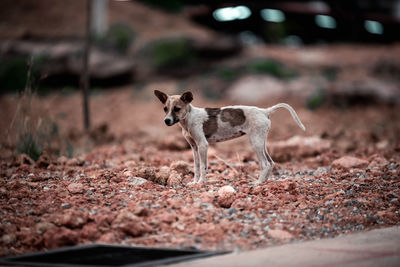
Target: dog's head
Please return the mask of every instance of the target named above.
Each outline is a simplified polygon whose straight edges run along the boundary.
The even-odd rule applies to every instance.
[[[189,109],[189,103],[193,100],[193,96],[191,92],[185,92],[181,95],[172,95],[170,96],[158,90],[155,90],[154,93],[157,97],[164,105],[164,110],[166,114],[164,121],[166,125],[171,126],[178,122],[185,117]]]

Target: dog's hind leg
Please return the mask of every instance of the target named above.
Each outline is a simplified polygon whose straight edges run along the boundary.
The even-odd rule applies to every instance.
[[[256,153],[259,160],[260,169],[260,173],[259,178],[257,182],[258,184],[261,183],[265,182],[269,176],[272,172],[274,165],[274,163],[267,151],[265,144],[267,132],[268,132],[268,128],[266,127],[261,128],[263,129],[258,129],[249,133],[249,140],[251,145],[253,149]]]

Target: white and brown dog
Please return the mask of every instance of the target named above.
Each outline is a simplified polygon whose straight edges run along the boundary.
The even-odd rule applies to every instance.
[[[250,106],[228,106],[220,108],[199,108],[189,104],[193,101],[193,96],[191,92],[186,92],[181,95],[168,95],[155,89],[154,93],[164,105],[164,110],[166,114],[164,121],[166,125],[171,126],[179,122],[182,129],[183,135],[193,150],[194,164],[194,179],[193,183],[200,183],[205,181],[207,170],[207,156],[208,144],[229,140],[247,134],[251,145],[257,154],[261,168],[258,183],[264,182],[272,172],[274,164],[266,148],[266,138],[271,125],[269,115],[280,108],[286,108],[290,113],[301,129],[306,130],[293,108],[287,104],[281,103],[266,109]]]

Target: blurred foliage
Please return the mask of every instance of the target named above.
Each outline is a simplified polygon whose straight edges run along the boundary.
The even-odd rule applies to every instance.
[[[228,81],[232,81],[238,78],[239,76],[239,71],[233,68],[225,67],[223,67],[217,70],[217,76],[222,79]]]
[[[18,56],[1,58],[0,71],[0,87],[2,92],[19,92],[23,91],[28,81],[27,75],[29,67],[28,63],[31,57],[32,62],[31,73],[29,83],[30,87],[37,88],[38,83],[41,77],[41,68],[47,59],[47,55],[41,55],[39,56]]]
[[[282,63],[274,59],[256,59],[249,62],[246,67],[249,72],[258,73],[262,73],[269,74],[277,78],[282,79],[289,79],[294,78],[298,76],[298,73],[294,70],[288,67]]]
[[[99,46],[108,49],[113,49],[123,54],[128,52],[129,48],[134,40],[135,38],[135,32],[131,29],[129,25],[121,23],[117,23],[112,25],[104,36],[96,37],[94,42]]]
[[[267,42],[272,43],[278,43],[282,42],[287,35],[287,32],[286,27],[287,29],[286,23],[267,23],[264,29],[262,38],[263,37]]]
[[[186,67],[192,63],[196,57],[196,54],[189,40],[185,38],[168,38],[155,41],[149,44],[148,52],[150,59],[152,65],[159,70],[166,70],[170,68],[179,68]]]
[[[338,75],[339,71],[340,70],[336,67],[327,67],[322,69],[322,75],[329,81],[333,81],[337,80]]]
[[[59,141],[59,132],[58,125],[53,121],[48,118],[43,119],[41,118],[34,118],[33,114],[23,112],[20,114],[18,129],[18,139],[16,145],[17,153],[25,153],[31,158],[36,161],[42,154],[45,148],[49,152],[57,152],[58,155],[61,151],[59,144],[54,144],[54,141]],[[71,149],[67,147],[67,154]]]
[[[326,93],[325,89],[321,88],[320,88],[316,90],[309,95],[306,100],[306,105],[308,109],[313,110],[314,110],[321,107],[326,101]]]
[[[19,100],[14,117],[6,133],[7,139],[10,144],[15,144],[16,152],[26,154],[36,162],[45,150],[50,153],[56,153],[58,156],[62,151],[66,151],[68,155],[74,150],[67,142],[64,148],[59,134],[59,128],[56,122],[52,120],[49,111],[43,106],[35,105],[35,98],[37,90],[33,90],[32,86],[36,85],[40,77],[39,67],[44,61],[46,57],[32,57],[10,60],[11,63],[6,67],[2,66],[5,73],[10,72],[14,67],[18,75],[14,77],[18,77],[22,80],[18,86],[9,88],[13,90],[20,90]]]
[[[44,149],[40,146],[35,138],[32,133],[23,133],[19,138],[17,144],[17,151],[20,155],[21,154],[23,153],[28,155],[29,157],[35,161],[37,161],[41,154],[42,154],[42,149]]]
[[[167,0],[169,1],[161,0],[141,0],[141,2],[143,2],[149,5],[154,6],[169,12],[180,12],[184,5],[183,0]]]

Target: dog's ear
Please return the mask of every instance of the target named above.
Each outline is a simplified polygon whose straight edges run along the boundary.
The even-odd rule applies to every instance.
[[[164,104],[165,104],[168,98],[168,95],[158,90],[154,90],[154,93],[160,101]]]
[[[188,92],[184,92],[181,96],[180,98],[184,103],[188,104],[193,100],[193,96],[191,92],[190,91],[186,91]]]

